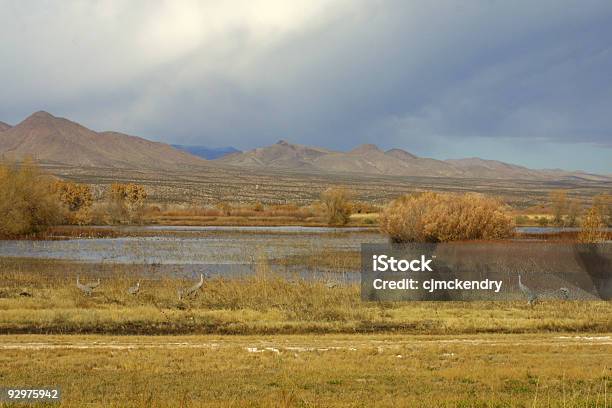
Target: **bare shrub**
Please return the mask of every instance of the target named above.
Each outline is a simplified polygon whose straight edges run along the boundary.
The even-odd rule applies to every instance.
[[[347,190],[340,188],[330,188],[323,192],[320,197],[324,207],[327,223],[331,225],[344,225],[349,222],[352,211],[352,206],[350,201],[351,195]]]
[[[52,187],[53,182],[50,177],[42,173],[34,163],[27,161],[19,165],[0,165],[0,236],[12,237],[41,231],[47,227],[61,221],[61,208]]]
[[[582,209],[580,204],[577,200],[573,199],[569,201],[567,219],[566,217],[565,225],[569,227],[575,227],[577,224],[578,218]]]
[[[550,198],[552,206],[553,214],[553,224],[556,226],[563,226],[564,222],[563,218],[567,210],[568,206],[567,192],[564,190],[555,190],[550,193]]]
[[[462,240],[489,239],[499,239],[511,236],[514,228],[514,224],[511,218],[506,212],[502,203],[495,199],[478,194],[447,194],[427,192],[419,194],[403,196],[390,203],[382,212],[380,218],[380,228],[385,233],[395,242],[442,242]]]

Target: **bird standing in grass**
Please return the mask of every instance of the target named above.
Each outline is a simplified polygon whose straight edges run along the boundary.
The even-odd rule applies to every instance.
[[[184,297],[188,297],[195,293],[202,287],[204,280],[204,275],[205,274],[201,273],[199,282],[192,286],[188,288],[182,288],[178,290],[179,301],[180,299],[181,301]]]
[[[76,285],[78,289],[79,289],[88,296],[90,296],[91,295],[94,288],[88,285],[80,283],[79,278],[77,275],[76,281]]]
[[[96,282],[93,282],[85,284],[85,285],[90,287],[92,290],[96,288],[100,285],[100,278],[98,278]]]
[[[140,281],[138,281],[135,286],[129,287],[128,289],[128,293],[132,295],[137,295],[140,289]]]
[[[519,289],[520,289],[523,294],[527,297],[529,305],[533,306],[538,299],[538,297],[536,293],[531,289],[522,283],[520,274],[518,274]]]

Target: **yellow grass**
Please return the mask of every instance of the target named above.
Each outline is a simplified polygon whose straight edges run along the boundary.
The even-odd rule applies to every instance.
[[[210,279],[194,298],[178,300],[177,290],[194,282],[178,279],[153,279],[145,273],[133,270],[134,266],[117,266],[102,272],[101,285],[91,296],[84,295],[75,286],[76,273],[85,282],[94,280],[94,273],[101,274],[88,264],[4,259],[0,264],[0,333],[122,333],[126,334],[219,333],[247,334],[252,333],[331,333],[392,331],[407,333],[448,334],[471,333],[518,333],[564,331],[612,332],[612,302],[577,302],[545,301],[532,308],[525,301],[507,302],[429,302],[387,303],[361,302],[358,283],[329,287],[326,280],[310,281],[295,278],[290,281],[273,275],[265,260],[257,260],[255,276],[229,280],[220,278]],[[137,296],[128,295],[127,288],[133,285],[139,276],[142,280],[141,293]]]
[[[4,386],[60,386],[63,394],[62,407],[341,407],[610,407],[612,390],[610,333],[603,335],[586,337],[569,334],[540,335],[432,336],[376,335],[273,336],[188,336],[143,337],[123,336],[0,336],[0,376]]]

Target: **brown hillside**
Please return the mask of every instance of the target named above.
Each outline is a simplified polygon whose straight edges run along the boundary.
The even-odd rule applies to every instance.
[[[63,118],[56,117],[46,112],[41,111],[33,114],[17,125],[0,133],[0,155],[5,158],[20,159],[29,156],[43,163],[54,163],[78,166],[95,167],[161,168],[166,169],[173,169],[205,164],[204,160],[173,148],[167,144],[154,142],[141,138],[114,132],[95,132],[79,124]]]

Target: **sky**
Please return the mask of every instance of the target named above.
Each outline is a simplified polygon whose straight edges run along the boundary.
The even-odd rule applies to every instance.
[[[38,109],[76,121],[95,130],[113,130],[171,143],[248,149],[284,140],[346,151],[362,143],[374,143],[384,149],[399,147],[421,156],[439,158],[483,157],[538,168],[559,168],[612,174],[612,3],[608,0],[469,1],[419,0],[244,0],[226,1],[136,0],[45,1],[0,0],[0,120],[14,125]]]

